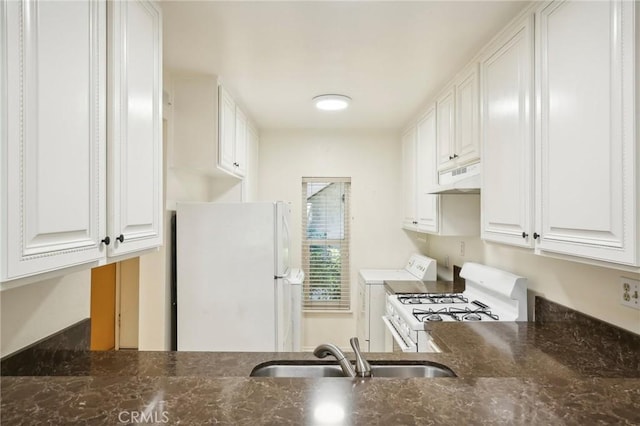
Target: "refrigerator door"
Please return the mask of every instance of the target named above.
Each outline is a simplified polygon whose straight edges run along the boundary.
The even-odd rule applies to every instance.
[[[293,351],[292,338],[291,303],[291,285],[286,277],[276,280],[277,303],[276,306],[277,311],[276,314],[278,319],[277,326],[277,351],[289,352]]]
[[[289,273],[285,278],[276,280],[276,286],[278,293],[277,298],[278,302],[277,306],[278,328],[277,338],[278,342],[277,346],[279,351],[294,352],[301,350],[301,341],[300,334],[302,315],[301,313],[302,303],[301,295],[304,278],[304,272],[299,269],[290,269]]]
[[[289,273],[290,261],[290,246],[291,242],[290,227],[290,223],[291,207],[290,203],[282,202],[280,201],[275,203],[275,234],[276,254],[275,263],[276,277],[280,278],[284,277]]]
[[[207,203],[178,203],[177,211],[177,348],[183,351],[259,351],[270,352],[276,350],[276,292],[274,276],[274,203],[239,203],[229,204]]]

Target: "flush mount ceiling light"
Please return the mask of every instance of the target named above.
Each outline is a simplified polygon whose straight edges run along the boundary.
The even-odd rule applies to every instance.
[[[327,94],[323,95],[320,95],[313,98],[313,101],[317,109],[328,111],[333,111],[342,110],[348,107],[351,100],[348,96],[336,94]]]

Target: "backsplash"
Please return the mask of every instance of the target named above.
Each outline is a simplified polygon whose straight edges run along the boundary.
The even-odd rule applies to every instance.
[[[76,358],[79,352],[85,352],[90,350],[91,320],[87,318],[37,342],[19,351],[0,359],[1,376],[34,375],[47,375],[47,370],[58,364],[67,360],[72,357]]]
[[[607,360],[608,370],[603,370],[604,361],[595,364],[586,357],[574,360],[577,370],[596,376],[617,373],[622,377],[628,377],[628,371],[634,371],[640,374],[640,335],[626,330],[540,297],[535,297],[535,322],[543,327],[548,333],[541,339],[536,339],[539,348],[555,358],[561,359],[566,356],[567,351],[572,350],[599,354]],[[548,331],[557,329],[557,339],[550,338],[553,334]]]

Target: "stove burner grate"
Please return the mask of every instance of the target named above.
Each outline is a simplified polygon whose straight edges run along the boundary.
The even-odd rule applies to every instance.
[[[479,309],[473,310],[466,308],[445,307],[438,310],[434,310],[430,308],[426,310],[415,308],[413,310],[413,315],[419,322],[431,322],[444,321],[443,316],[446,316],[456,321],[468,321],[472,322],[477,321],[481,321],[485,319],[499,320],[499,316],[486,309]]]
[[[450,294],[416,294],[400,295],[396,298],[403,304],[445,304],[468,303],[468,299],[461,294],[457,293]]]

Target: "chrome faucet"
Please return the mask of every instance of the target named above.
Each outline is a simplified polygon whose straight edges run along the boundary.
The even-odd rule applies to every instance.
[[[354,337],[350,339],[350,343],[354,351],[356,358],[356,367],[354,368],[341,350],[333,344],[328,343],[319,345],[313,352],[316,357],[320,358],[324,358],[329,355],[333,355],[337,360],[345,376],[350,377],[371,377],[371,371],[369,363],[363,358],[360,351],[358,338]]]
[[[342,370],[344,375],[348,377],[355,377],[356,375],[354,368],[341,350],[333,344],[328,343],[319,345],[313,352],[316,357],[320,358],[324,358],[329,355],[333,355],[337,360]]]
[[[354,351],[356,357],[355,368],[355,372],[356,376],[361,377],[371,377],[371,369],[370,365],[362,355],[360,351],[359,342],[358,337],[353,337],[350,339],[350,343]]]

